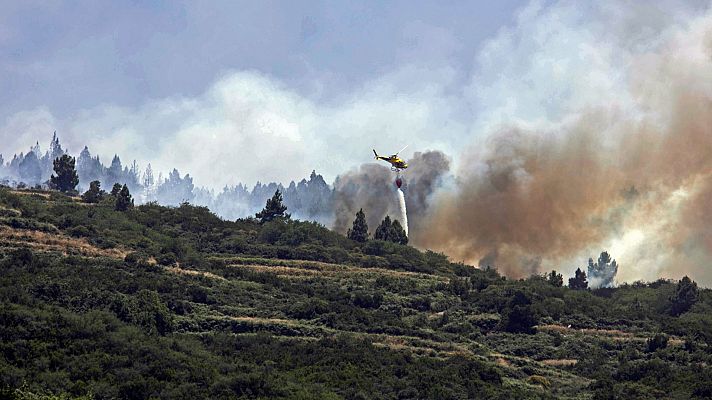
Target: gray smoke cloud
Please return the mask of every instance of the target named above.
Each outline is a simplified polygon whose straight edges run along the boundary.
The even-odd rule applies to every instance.
[[[356,213],[360,208],[364,209],[370,230],[374,230],[386,215],[397,218],[400,214],[399,202],[395,185],[396,174],[383,164],[368,163],[339,176],[334,183],[334,210],[335,216],[334,229],[340,232],[345,232],[350,228]],[[417,238],[421,233],[419,228],[428,211],[431,197],[440,187],[450,168],[449,158],[441,151],[416,152],[408,162],[409,168],[401,173],[404,183],[406,207],[408,211],[411,240],[417,242]]]
[[[410,241],[417,246],[421,243],[421,237],[428,234],[427,226],[423,226],[423,222],[428,214],[435,193],[444,188],[450,178],[450,170],[451,160],[446,154],[440,151],[426,151],[424,152],[415,152],[412,158],[408,160],[409,168],[403,172],[405,200],[410,227],[409,234]]]
[[[344,233],[350,228],[356,213],[359,209],[363,208],[369,228],[371,233],[386,215],[398,215],[398,204],[393,182],[394,175],[389,168],[379,164],[371,163],[362,165],[355,169],[337,177],[334,184],[334,208],[335,218],[333,227],[336,231]]]
[[[424,152],[415,152],[412,158],[408,160],[409,168],[402,172],[405,182],[406,201],[409,209],[409,215],[417,215],[422,216],[427,210],[433,191],[441,185],[450,169],[451,160],[443,151],[426,151]]]

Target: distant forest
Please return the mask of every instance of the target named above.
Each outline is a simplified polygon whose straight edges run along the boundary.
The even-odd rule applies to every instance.
[[[111,188],[115,183],[126,184],[138,203],[158,202],[163,205],[176,206],[184,202],[207,207],[224,219],[231,220],[252,216],[263,207],[266,201],[279,189],[283,194],[284,202],[294,218],[314,221],[327,225],[333,221],[333,189],[322,176],[313,171],[309,177],[297,182],[292,181],[287,187],[277,182],[264,183],[258,182],[250,189],[243,183],[233,186],[226,186],[219,192],[203,187],[196,187],[190,174],[181,175],[175,168],[165,178],[162,173],[155,174],[150,163],[145,168],[140,168],[135,160],[129,165],[124,165],[117,154],[107,166],[85,146],[76,159],[76,166],[79,177],[78,189],[82,191],[88,189],[90,181],[99,180],[103,189]],[[53,160],[65,154],[73,155],[64,150],[55,132],[47,150],[43,153],[38,141],[27,153],[15,154],[10,161],[6,162],[0,153],[0,184],[12,187],[33,187],[46,188],[53,169]]]

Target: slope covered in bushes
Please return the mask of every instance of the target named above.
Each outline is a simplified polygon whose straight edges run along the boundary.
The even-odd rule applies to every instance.
[[[518,281],[504,279],[493,269],[482,270],[449,261],[443,255],[378,240],[356,242],[314,223],[279,219],[262,224],[255,220],[223,221],[204,208],[184,204],[171,208],[150,204],[118,212],[109,199],[92,205],[55,192],[16,192],[0,188],[0,385],[3,398],[322,398],[326,399],[609,398],[704,398],[711,395],[712,294],[688,281],[625,285],[614,289],[572,290],[542,276]]]

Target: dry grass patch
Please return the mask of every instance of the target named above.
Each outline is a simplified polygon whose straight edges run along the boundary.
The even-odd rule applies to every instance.
[[[539,361],[544,365],[551,366],[559,367],[566,366],[572,366],[577,364],[577,359],[546,359],[546,360]]]
[[[292,327],[303,325],[300,321],[296,320],[289,319],[271,318],[255,317],[243,316],[238,317],[234,316],[227,316],[228,319],[255,324],[268,325],[266,324],[278,325],[282,325]]]
[[[571,331],[571,329],[561,325],[540,325],[536,327],[537,332],[538,331],[545,332],[554,332],[564,334],[562,333],[567,333]]]
[[[212,279],[224,281],[228,281],[223,277],[210,272],[187,269],[182,268],[175,266],[171,267],[165,267],[165,270],[171,273],[180,275],[195,276],[201,276]]]
[[[500,357],[499,357],[495,359],[495,363],[499,366],[507,368],[513,368],[511,364],[504,358]]]
[[[587,328],[581,329],[571,328],[564,326],[563,325],[551,325],[542,325],[537,327],[537,330],[543,332],[556,332],[562,334],[580,334],[605,338],[613,341],[636,342],[646,342],[647,337],[636,334],[632,332],[628,332],[616,329],[599,329]],[[671,340],[675,340],[672,337]]]
[[[16,190],[10,190],[9,193],[17,195],[26,196],[36,196],[41,197],[46,199],[50,199],[50,194],[46,193],[42,193],[30,191]]]
[[[458,355],[468,357],[473,356],[472,352],[461,344],[449,342],[447,343],[436,342],[431,340],[427,340],[409,336],[400,336],[377,334],[359,333],[358,335],[370,338],[371,342],[374,346],[385,347],[395,350],[410,350],[417,354],[428,355],[432,356],[437,355],[449,357]]]
[[[635,335],[631,332],[627,332],[615,329],[581,329],[577,331],[585,334],[589,334],[593,335],[613,337],[624,338],[631,338]]]
[[[563,334],[566,333],[582,333],[588,335],[605,336],[614,338],[616,337],[631,338],[635,336],[633,333],[619,330],[599,329],[594,329],[588,328],[580,329],[572,328],[561,325],[549,324],[551,325],[541,325],[536,328],[538,331],[547,332],[555,332]]]
[[[305,277],[317,275],[324,276],[344,276],[365,275],[363,276],[382,275],[403,278],[434,280],[445,282],[449,281],[446,277],[406,271],[399,271],[381,268],[369,268],[319,262],[305,261],[284,260],[285,262],[281,265],[247,264],[230,264],[229,267],[249,269],[256,272],[265,273],[275,273],[278,275],[288,277]]]
[[[233,267],[247,269],[260,273],[274,273],[280,276],[301,276],[305,275],[309,276],[318,275],[332,275],[334,274],[329,272],[295,267],[279,266],[257,265],[230,265]]]
[[[77,254],[85,256],[102,257],[107,257],[117,259],[124,259],[128,252],[122,249],[101,249],[88,243],[85,239],[74,238],[63,235],[30,230],[17,229],[0,226],[0,240],[15,247],[28,247],[43,251],[54,251],[62,253],[66,255],[73,254]]]

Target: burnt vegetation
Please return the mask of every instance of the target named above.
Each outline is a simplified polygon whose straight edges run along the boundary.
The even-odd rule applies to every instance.
[[[277,398],[370,399],[573,398],[589,399],[708,398],[711,394],[712,294],[688,278],[590,289],[584,271],[579,269],[567,287],[558,271],[522,280],[505,279],[493,268],[480,269],[449,261],[444,255],[407,246],[401,233],[389,219],[371,237],[362,210],[356,216],[348,238],[318,224],[290,218],[277,192],[255,218],[225,221],[206,209],[185,203],[170,208],[153,203],[134,206],[127,186],[119,184],[108,194],[97,181],[81,198],[54,191],[0,190],[0,398]]]

